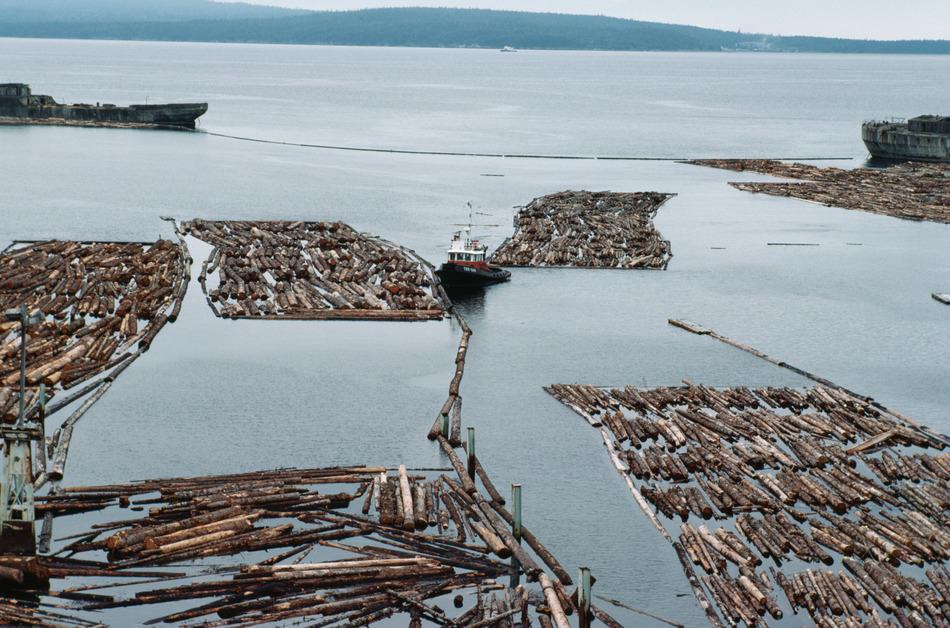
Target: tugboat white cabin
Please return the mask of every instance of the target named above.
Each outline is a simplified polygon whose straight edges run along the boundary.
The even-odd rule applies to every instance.
[[[471,237],[471,226],[455,232],[448,252],[448,259],[436,272],[446,289],[455,289],[474,288],[510,280],[510,272],[499,267],[487,263],[487,247]]]

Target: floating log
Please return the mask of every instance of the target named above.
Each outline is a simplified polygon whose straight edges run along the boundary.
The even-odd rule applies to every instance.
[[[48,475],[51,480],[59,480],[63,478],[68,451],[74,426],[84,415],[111,387],[113,381],[105,381],[99,387],[94,394],[84,401],[82,405],[61,425],[61,433]]]
[[[452,466],[456,472],[462,485],[466,492],[471,493],[476,493],[477,489],[474,483],[469,476],[465,467],[452,447],[446,439],[440,435],[437,439],[443,451],[449,459]]]
[[[564,610],[553,583],[547,575],[542,573],[539,578],[540,582],[551,618],[556,628],[570,628],[570,624]]]
[[[411,530],[415,529],[412,494],[405,465],[399,465],[399,485],[402,509],[402,521],[403,525],[407,530]]]
[[[522,525],[521,530],[521,537],[552,571],[563,585],[568,586],[573,584],[572,579],[568,573],[554,556],[538,539],[529,529]],[[510,525],[513,525],[514,521],[513,516],[504,508],[502,504],[492,501],[491,505],[502,519]]]

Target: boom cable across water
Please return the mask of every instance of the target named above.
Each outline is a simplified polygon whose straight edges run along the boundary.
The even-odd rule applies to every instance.
[[[304,143],[248,137],[197,129],[196,132],[215,137],[248,142],[296,147],[339,151],[409,155],[419,155],[519,159],[538,159],[592,161],[654,161],[675,162],[692,160],[696,157],[615,156],[591,155],[569,155],[514,153],[496,153],[397,149]],[[767,159],[778,161],[851,161],[854,157],[775,157]]]

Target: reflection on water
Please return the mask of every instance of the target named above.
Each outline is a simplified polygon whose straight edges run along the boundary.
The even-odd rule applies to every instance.
[[[452,288],[447,291],[453,303],[461,315],[466,318],[475,317],[481,317],[485,314],[486,296],[486,291],[491,290],[491,287],[471,287],[469,288]]]

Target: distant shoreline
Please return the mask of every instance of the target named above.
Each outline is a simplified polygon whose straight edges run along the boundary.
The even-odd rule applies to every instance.
[[[152,20],[108,20],[109,12],[99,13],[95,19],[58,14],[30,14],[0,23],[0,37],[13,38],[182,42],[435,48],[444,49],[499,49],[509,46],[519,50],[562,51],[782,53],[832,53],[861,54],[950,55],[950,40],[863,40],[800,36],[777,36],[596,16],[471,9],[416,8],[394,8],[278,14],[273,17],[231,17],[191,19],[186,12],[176,19]]]
[[[171,39],[157,39],[110,37],[93,37],[25,35],[0,35],[0,40],[62,41],[85,42],[146,43],[175,44],[204,44],[227,45],[319,47],[346,48],[378,48],[393,49],[446,50],[500,52],[500,48],[457,45],[428,45],[328,43],[310,43],[267,41],[207,40],[191,39],[187,40]],[[518,48],[515,52],[524,53],[540,52],[545,53],[565,52],[594,53],[710,54],[745,57],[766,56],[791,56],[824,55],[850,56],[947,57],[950,53],[932,52],[883,52],[877,51],[859,52],[855,51],[843,52],[799,51],[783,50],[761,51],[703,50],[636,49],[562,48]]]

